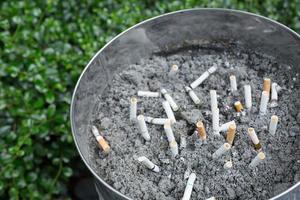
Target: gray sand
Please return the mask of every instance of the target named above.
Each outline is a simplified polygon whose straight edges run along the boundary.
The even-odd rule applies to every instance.
[[[134,199],[146,199],[173,200],[182,198],[189,173],[195,172],[197,176],[192,194],[191,199],[204,199],[214,196],[218,199],[267,199],[276,195],[288,188],[300,180],[300,122],[299,79],[298,74],[293,73],[290,67],[279,63],[273,58],[253,52],[247,52],[234,47],[224,49],[220,47],[214,50],[207,48],[195,48],[167,54],[155,55],[151,59],[143,60],[138,64],[128,66],[125,71],[115,75],[114,79],[103,95],[99,96],[92,123],[97,126],[112,148],[110,154],[106,156],[100,151],[91,133],[90,140],[90,149],[91,157],[96,161],[93,166],[104,180],[122,193]],[[135,96],[139,90],[159,91],[161,87],[167,89],[188,119],[177,118],[177,122],[172,128],[179,145],[181,137],[186,137],[187,143],[186,148],[180,150],[178,157],[172,159],[163,126],[147,124],[151,138],[151,142],[145,142],[140,133],[137,126],[129,122],[129,100],[131,96]],[[217,89],[218,103],[220,110],[220,125],[235,119],[237,124],[237,133],[233,147],[228,154],[216,160],[211,159],[211,154],[225,142],[225,133],[218,137],[213,135],[209,93],[209,89]],[[268,107],[267,114],[262,117],[258,115],[258,111],[262,87],[263,77],[268,77],[283,88],[279,93],[279,106],[275,108]],[[154,117],[166,117],[162,104],[163,98],[148,98],[138,97],[138,114]],[[197,78],[213,64],[217,64],[218,70],[194,90],[203,102],[202,107],[197,108],[183,89]],[[266,154],[267,159],[254,170],[249,169],[248,165],[257,154],[247,133],[248,126],[254,127]],[[242,87],[246,84],[251,84],[252,89],[253,105],[252,110],[244,116],[237,116],[232,104],[239,99],[244,105],[244,91]],[[200,119],[204,122],[207,133],[207,140],[201,143],[196,134],[188,136],[193,130],[193,123]],[[155,173],[147,169],[135,160],[139,156],[146,156],[161,168],[161,173]],[[269,118],[274,114],[280,118],[275,138],[268,133]],[[228,77],[233,74],[237,76],[238,92],[234,95],[229,91],[230,85]],[[178,64],[179,72],[175,79],[169,79],[168,73],[172,64]],[[230,159],[233,163],[233,167],[230,171],[223,169],[224,162]]]

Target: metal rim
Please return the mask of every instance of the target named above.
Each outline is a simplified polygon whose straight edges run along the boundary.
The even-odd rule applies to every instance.
[[[87,162],[81,153],[77,142],[75,138],[75,128],[73,122],[73,106],[75,95],[82,77],[84,73],[85,73],[87,69],[97,56],[108,46],[114,41],[130,30],[143,24],[155,19],[174,14],[193,11],[200,11],[204,10],[217,11],[223,11],[236,13],[253,16],[261,18],[273,23],[281,27],[292,34],[299,39],[300,39],[300,35],[293,30],[286,26],[276,21],[266,17],[256,14],[244,11],[236,10],[232,9],[216,8],[195,8],[191,9],[186,9],[167,13],[150,18],[139,23],[125,30],[116,36],[102,47],[92,58],[85,67],[79,77],[75,87],[72,95],[70,111],[71,127],[72,134],[76,148],[79,153],[81,158],[91,173],[103,184],[111,190],[127,200],[132,200],[132,199],[126,196],[108,184],[100,177],[94,171],[88,164]],[[270,200],[274,200],[288,193],[295,188],[300,185],[300,181],[294,185],[280,194],[276,195],[276,196],[271,198]]]

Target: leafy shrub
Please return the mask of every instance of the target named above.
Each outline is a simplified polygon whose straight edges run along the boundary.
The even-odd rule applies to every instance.
[[[82,1],[70,0],[66,1],[52,0],[37,1],[13,0],[0,3],[0,119],[0,199],[54,199],[63,197],[66,193],[66,186],[69,178],[72,174],[72,167],[69,162],[78,155],[74,147],[70,130],[69,115],[69,108],[72,91],[81,72],[95,52],[116,35],[127,28],[145,19],[164,13],[181,9],[199,7],[221,7],[245,10],[273,18],[300,32],[300,5],[299,0],[267,0],[263,1],[225,0],[204,0],[198,1],[194,0],[178,1],[151,0],[143,1],[136,0],[122,1],[98,1],[86,0]]]

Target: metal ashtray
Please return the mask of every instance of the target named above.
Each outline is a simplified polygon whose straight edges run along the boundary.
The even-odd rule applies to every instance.
[[[96,54],[87,65],[80,77],[75,88],[71,105],[71,119],[72,131],[76,146],[83,161],[96,178],[96,187],[99,192],[100,199],[118,200],[129,199],[104,181],[97,175],[91,164],[94,162],[88,155],[88,138],[89,126],[91,119],[91,115],[97,96],[102,93],[115,73],[121,70],[122,66],[136,63],[143,58],[149,58],[153,53],[166,51],[194,45],[199,45],[211,42],[226,41],[230,40],[237,41],[246,48],[262,52],[272,56],[292,67],[294,72],[300,72],[300,36],[289,28],[277,22],[264,17],[249,13],[240,11],[221,9],[192,9],[188,10],[184,10],[158,16],[140,23],[132,27],[118,35],[100,50]],[[272,199],[300,199],[300,181],[297,184]]]

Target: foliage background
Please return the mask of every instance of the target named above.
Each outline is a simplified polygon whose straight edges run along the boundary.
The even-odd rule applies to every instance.
[[[248,11],[266,16],[279,21],[300,33],[300,0],[213,0],[193,0],[179,1],[149,0],[143,1],[137,0],[117,1],[109,0],[103,1],[81,0],[70,0],[66,1],[52,0],[29,1],[23,0],[10,1],[1,1],[0,6],[0,199],[64,199],[68,198],[67,186],[74,169],[72,170],[73,162],[78,156],[73,144],[70,128],[69,117],[69,109],[72,92],[80,73],[91,58],[103,45],[123,30],[145,19],[164,13],[181,9],[200,7],[214,7],[238,9]]]

